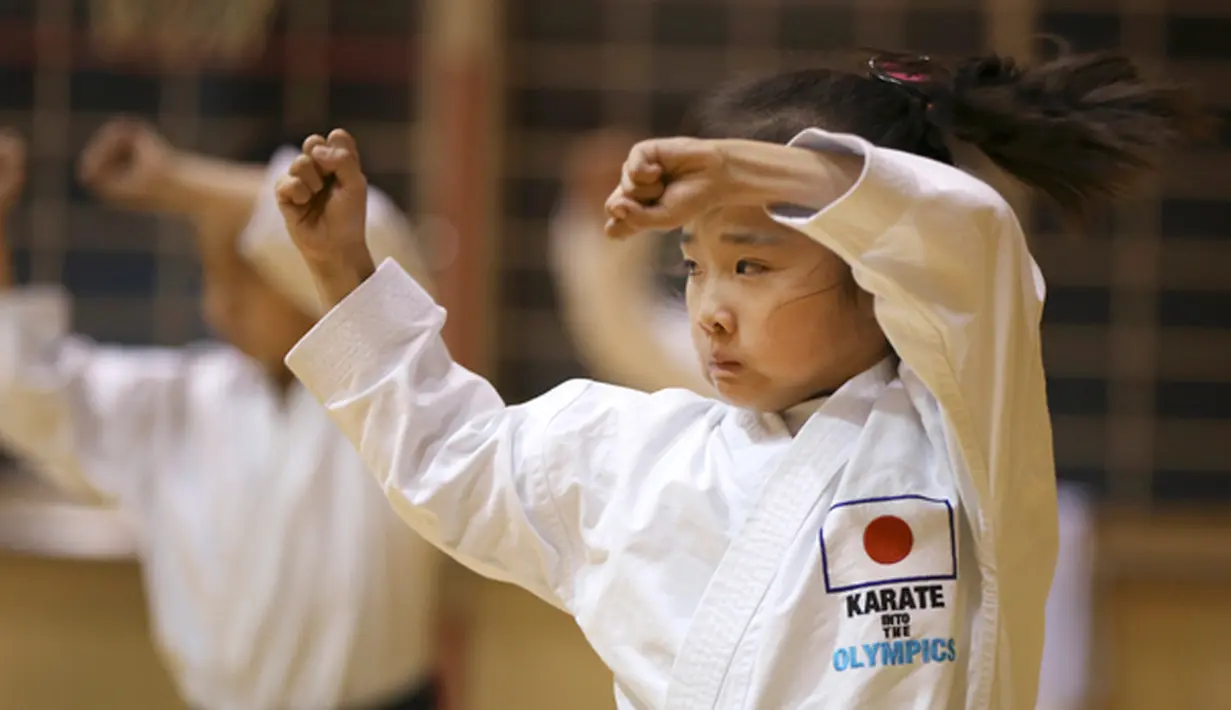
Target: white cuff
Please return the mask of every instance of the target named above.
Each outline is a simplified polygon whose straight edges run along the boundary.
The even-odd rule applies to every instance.
[[[847,192],[822,209],[814,210],[788,206],[775,206],[768,209],[769,215],[780,223],[798,230],[829,248],[833,249],[849,261],[849,255],[865,252],[881,234],[900,221],[910,204],[911,197],[919,192],[913,171],[898,164],[893,158],[897,156],[908,159],[913,156],[875,148],[871,143],[855,135],[829,133],[812,127],[800,133],[787,144],[819,152],[862,156],[864,160],[860,176]]]
[[[338,304],[315,325],[286,356],[285,361],[291,371],[319,401],[328,402],[333,394],[346,389],[354,374],[364,362],[378,359],[379,354],[401,349],[427,331],[440,332],[447,314],[414,279],[393,259],[383,260],[374,274]]]

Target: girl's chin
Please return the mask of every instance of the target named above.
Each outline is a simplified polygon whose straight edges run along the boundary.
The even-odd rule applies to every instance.
[[[728,404],[741,408],[764,412],[774,411],[763,406],[762,392],[733,381],[720,379],[713,379],[711,383],[719,399]]]

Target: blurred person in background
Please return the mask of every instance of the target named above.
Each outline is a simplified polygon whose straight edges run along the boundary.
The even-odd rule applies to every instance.
[[[1055,475],[1039,334],[1045,286],[1012,208],[994,189],[957,167],[948,141],[966,141],[1003,169],[1077,218],[1150,174],[1166,149],[1206,130],[1208,118],[1185,88],[1145,77],[1128,57],[1112,53],[1065,55],[1027,66],[994,54],[945,64],[916,56],[877,52],[857,70],[809,69],[729,85],[700,103],[690,135],[638,143],[607,206],[607,235],[616,238],[686,227],[687,303],[697,361],[721,400],[678,389],[650,393],[574,379],[522,404],[508,406],[489,382],[454,362],[441,338],[446,314],[406,271],[387,258],[378,267],[364,236],[366,182],[355,141],[343,130],[309,138],[276,189],[286,224],[331,309],[289,353],[286,362],[356,445],[405,522],[474,570],[524,587],[571,612],[614,675],[621,708],[803,707],[1033,708],[1037,700],[1046,601],[1056,560]]]
[[[559,296],[561,315],[583,363],[599,378],[649,392],[681,387],[711,398],[718,395],[696,367],[685,306],[658,280],[658,239],[610,240],[603,231],[607,218],[605,207],[611,185],[619,183],[623,164],[636,141],[630,136],[616,130],[596,132],[579,140],[569,152],[565,163],[562,197],[549,226],[550,263]],[[1059,545],[1057,566],[1046,608],[1046,634],[1037,710],[1080,710],[1088,699],[1093,565],[1091,506],[1086,496],[1077,486],[1059,485]]]
[[[353,447],[331,423],[323,408],[288,374],[282,358],[323,311],[309,274],[290,241],[274,201],[273,183],[297,150],[276,153],[268,166],[234,163],[176,150],[152,129],[121,119],[102,127],[80,156],[80,179],[100,197],[117,206],[186,217],[194,224],[204,280],[202,306],[206,322],[222,341],[172,349],[99,345],[70,332],[70,297],[55,285],[15,288],[3,221],[18,198],[25,172],[23,143],[11,133],[0,137],[0,439],[31,467],[69,491],[110,500],[135,525],[155,640],[185,700],[199,710],[426,710],[437,707],[434,650],[438,554],[396,518]],[[394,257],[426,284],[431,284],[403,216],[387,197],[374,190],[369,199],[368,239],[374,251]]]

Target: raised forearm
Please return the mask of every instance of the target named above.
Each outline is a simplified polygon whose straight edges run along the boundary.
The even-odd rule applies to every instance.
[[[717,142],[732,184],[731,198],[741,203],[766,205],[775,204],[787,204],[816,209],[821,209],[839,198],[856,183],[864,162],[862,156],[833,153],[824,154],[804,149],[756,141],[738,140],[722,140]]]
[[[309,268],[313,275],[320,296],[325,307],[330,309],[339,303],[373,274],[375,270],[375,263],[370,253],[365,249],[354,249],[350,256],[330,261],[308,261]]]
[[[200,226],[217,227],[218,232],[239,231],[250,216],[261,189],[265,186],[265,167],[210,157],[196,153],[182,152],[173,160],[169,178],[157,197],[155,208],[161,211],[188,217]]]

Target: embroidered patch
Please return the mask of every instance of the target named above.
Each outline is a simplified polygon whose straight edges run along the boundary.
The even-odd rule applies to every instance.
[[[876,586],[957,579],[957,551],[953,508],[947,500],[910,495],[855,500],[834,504],[827,515],[820,534],[820,540],[826,592],[836,593]]]

